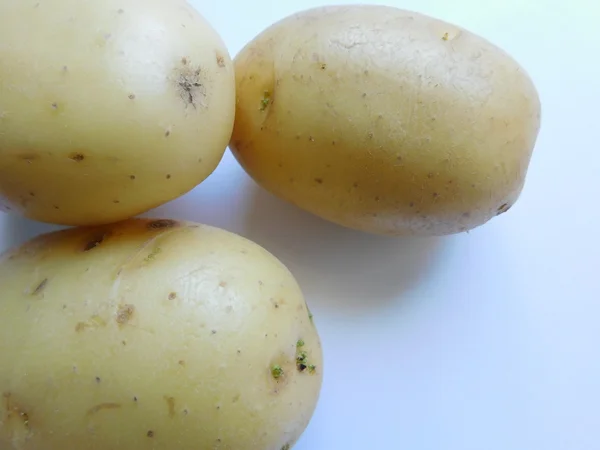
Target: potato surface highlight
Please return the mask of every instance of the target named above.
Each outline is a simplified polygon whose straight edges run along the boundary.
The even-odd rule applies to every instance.
[[[272,25],[255,37],[235,57],[237,104],[235,126],[230,146],[239,163],[258,184],[279,197],[325,219],[350,228],[383,235],[444,235],[470,230],[505,212],[516,202],[522,190],[539,129],[541,106],[534,84],[519,64],[498,47],[460,27],[420,14],[386,6],[344,5],[303,10]]]
[[[40,236],[0,256],[0,449],[6,450],[54,450],[77,449],[102,450],[278,450],[291,448],[308,425],[319,398],[323,371],[321,342],[301,291],[293,276],[279,260],[255,243],[227,231],[195,223],[148,219],[133,219],[101,227],[73,228]]]
[[[235,82],[231,58],[220,36],[198,12],[182,0],[54,0],[5,0],[0,3],[0,208],[40,221],[65,225],[100,225],[132,217],[179,197],[203,181],[218,165],[230,139],[235,112]]]

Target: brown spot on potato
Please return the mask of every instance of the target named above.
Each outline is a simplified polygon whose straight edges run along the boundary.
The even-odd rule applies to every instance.
[[[85,155],[81,154],[83,153],[76,152],[69,155],[69,159],[73,160],[71,161],[79,162],[83,161],[85,159]]]
[[[186,364],[185,360],[179,360],[178,363],[180,366],[185,366]]]
[[[504,202],[497,210],[497,215],[499,215],[507,212],[511,207],[512,206]]]
[[[154,432],[155,431],[149,430],[146,435],[148,436],[146,437],[153,438],[154,436]]]
[[[3,395],[5,403],[6,414],[4,423],[6,424],[11,418],[15,417],[20,419],[25,429],[29,429],[30,422],[30,418],[28,413],[19,405],[14,402],[11,392],[5,392]]]
[[[105,402],[107,403],[102,403],[94,406],[90,408],[87,412],[87,415],[93,415],[103,410],[109,410],[118,409],[122,407],[122,405],[118,403],[117,403]]]
[[[217,65],[221,68],[225,67],[225,59],[221,54],[217,53],[216,54],[216,59]]]
[[[120,200],[113,200],[113,203],[116,204],[120,204]]]
[[[134,100],[136,98],[135,94],[129,94],[128,97],[130,100]]]
[[[48,283],[48,278],[46,278],[37,284],[37,286],[33,289],[32,294],[33,295],[39,295],[46,287]]]
[[[291,447],[289,443],[287,443],[281,447],[281,450],[290,450]]]
[[[130,175],[130,179],[133,180],[137,179],[136,178],[136,176],[134,175]]]
[[[85,245],[83,249],[84,253],[90,251],[98,246],[103,243],[107,236],[105,232],[102,234],[94,237],[89,240]]]
[[[166,136],[164,137],[169,137],[171,133],[171,132],[170,130],[166,130],[164,135]]]
[[[158,220],[155,220],[149,223],[148,222],[147,228],[153,230],[169,228],[173,228],[177,226],[178,222],[174,220],[168,219],[162,219]]]
[[[57,110],[58,108],[58,104],[56,102],[52,102],[51,105],[52,109]]]
[[[98,383],[102,382],[101,381],[101,379],[98,375],[96,378],[95,376],[95,381]]]
[[[175,401],[174,397],[164,396],[164,398],[167,404],[169,417],[171,417],[171,418],[175,416]]]
[[[169,300],[175,300],[177,297],[177,293],[175,292],[171,292],[168,297]]]
[[[171,179],[171,174],[167,174],[166,177],[166,179]]]
[[[135,306],[131,304],[127,304],[120,306],[117,312],[116,317],[116,322],[121,325],[125,325],[130,321],[133,316],[135,312]]]
[[[316,178],[313,180],[319,184],[322,184],[323,183],[323,179],[321,178]]]

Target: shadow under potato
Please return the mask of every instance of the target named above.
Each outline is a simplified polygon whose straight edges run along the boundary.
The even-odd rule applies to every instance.
[[[9,214],[1,213],[3,215],[0,218],[3,222],[3,226],[0,229],[0,252],[19,246],[31,239],[39,235],[53,231],[63,229],[68,227],[44,223],[28,219],[17,214],[13,213]]]
[[[244,235],[265,248],[287,265],[297,279],[306,297],[324,307],[347,307],[367,308],[380,305],[393,300],[414,286],[426,275],[428,267],[433,263],[443,238],[389,237],[372,235],[352,230],[330,223],[277,198],[258,186],[253,184],[248,200]]]

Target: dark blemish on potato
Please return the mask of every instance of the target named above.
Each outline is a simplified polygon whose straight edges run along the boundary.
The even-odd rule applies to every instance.
[[[434,192],[433,194],[432,192],[432,197],[435,198],[436,198],[440,195],[436,192]]]
[[[51,103],[51,105],[52,109],[57,110],[58,108],[58,104],[55,102]]]
[[[216,54],[216,59],[217,65],[221,68],[225,67],[225,59],[221,54],[217,53]]]
[[[363,93],[362,96],[362,98],[366,98],[367,94],[365,93]]]
[[[380,200],[380,198],[381,197],[377,196],[373,199],[377,202],[381,201]]]
[[[117,312],[115,320],[119,324],[123,325],[128,323],[132,318],[135,311],[135,306],[131,304],[126,304],[121,306],[120,306]]]
[[[120,201],[118,200],[113,200],[113,203],[116,204],[120,204]]]
[[[171,174],[167,174],[166,177],[166,179],[171,179]]]
[[[171,132],[170,130],[166,130],[164,134],[166,136],[164,137],[169,137],[171,133]]]
[[[412,208],[416,205],[415,204],[414,202],[410,202],[409,205],[410,208]]]
[[[509,204],[505,203],[504,202],[497,210],[497,215],[499,215],[507,212],[511,207]]]
[[[127,344],[128,343],[124,340],[121,342],[123,346],[126,346]]]
[[[94,237],[86,243],[83,249],[84,253],[90,251],[98,246],[103,243],[106,238],[106,234],[103,234],[98,236]]]
[[[155,259],[157,255],[161,253],[162,251],[163,250],[159,247],[157,247],[150,251],[150,252],[144,259],[145,262],[149,262]]]
[[[185,366],[186,364],[185,360],[179,360],[178,363],[180,366]]]
[[[434,174],[430,172],[431,173],[428,173],[427,177],[430,179],[434,177]]]
[[[35,193],[33,192],[29,192],[29,194],[31,197],[35,197]]]
[[[320,69],[323,70],[324,70],[328,67],[327,66],[325,63],[321,63],[320,65]]]
[[[213,335],[217,334],[217,331],[215,330],[211,330],[211,334]]]
[[[240,399],[241,398],[240,394],[236,394],[232,399],[232,403],[237,403]]]
[[[174,397],[163,396],[167,404],[169,417],[174,417],[176,413],[175,412],[175,401]]]
[[[370,139],[373,139],[374,135],[374,133],[372,132],[368,132],[367,136],[369,140]]]
[[[442,36],[442,40],[447,41],[449,40],[449,33],[447,32]]]
[[[315,140],[313,136],[309,136],[309,141],[314,142]]]
[[[353,184],[353,188],[358,188],[359,184],[358,182],[354,182]]]
[[[133,180],[137,179],[136,178],[136,176],[134,175],[130,175],[130,179]]]
[[[81,153],[76,152],[69,155],[69,159],[73,160],[71,161],[79,162],[83,161],[85,158],[85,156]]]
[[[118,403],[102,403],[97,405],[96,405],[89,409],[87,413],[87,415],[92,415],[97,413],[103,410],[108,410],[117,409],[121,408],[122,405]]]
[[[288,443],[284,445],[281,448],[281,450],[290,450],[291,448],[290,444]]]
[[[146,437],[153,438],[154,436],[154,432],[155,431],[149,430],[146,435],[148,436]]]
[[[469,212],[464,212],[462,215],[462,217],[467,218],[471,217],[471,213]]]
[[[198,105],[204,106],[203,101],[206,96],[206,90],[201,77],[202,71],[199,67],[194,68],[187,64],[187,58],[184,67],[180,69],[175,83],[179,91],[180,97],[187,105],[191,105],[196,109]]]
[[[475,184],[471,184],[472,189],[473,188],[476,188],[476,185]]]
[[[136,98],[135,94],[129,94],[128,97],[130,100],[134,100]]]
[[[185,57],[184,56],[181,60],[181,62],[183,65],[187,65],[188,63],[188,59]]]
[[[134,402],[138,402],[138,397],[136,396],[134,396],[133,399]]]
[[[177,293],[173,292],[171,292],[168,297],[169,301],[170,299],[171,301],[176,299],[177,297]]]
[[[147,228],[152,230],[170,228],[176,227],[178,224],[178,222],[174,220],[166,219],[159,219],[161,220],[157,220],[150,222],[147,226]]]
[[[322,184],[323,183],[323,179],[321,178],[316,178],[313,180],[319,184]]]
[[[101,378],[97,376],[96,378],[95,376],[95,379],[96,383],[100,383],[101,382]]]
[[[242,353],[241,350],[238,349],[237,352],[238,356],[239,355]]]
[[[32,295],[39,295],[46,287],[48,283],[48,278],[44,278],[34,289],[33,288]]]

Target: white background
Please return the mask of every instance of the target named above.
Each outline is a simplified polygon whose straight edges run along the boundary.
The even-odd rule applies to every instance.
[[[543,124],[523,195],[513,209],[472,233],[437,239],[389,239],[365,235],[328,224],[278,200],[253,185],[228,152],[215,174],[191,193],[149,214],[194,220],[226,228],[258,242],[284,261],[298,278],[310,304],[323,341],[326,361],[324,385],[317,412],[296,450],[600,450],[600,174],[600,11],[595,0],[543,1],[398,0],[387,4],[423,12],[468,28],[502,46],[526,67],[537,85],[543,104]],[[264,27],[292,12],[320,4],[316,0],[284,1],[195,0],[194,4],[221,33],[233,56]],[[0,251],[53,227],[0,214]]]

